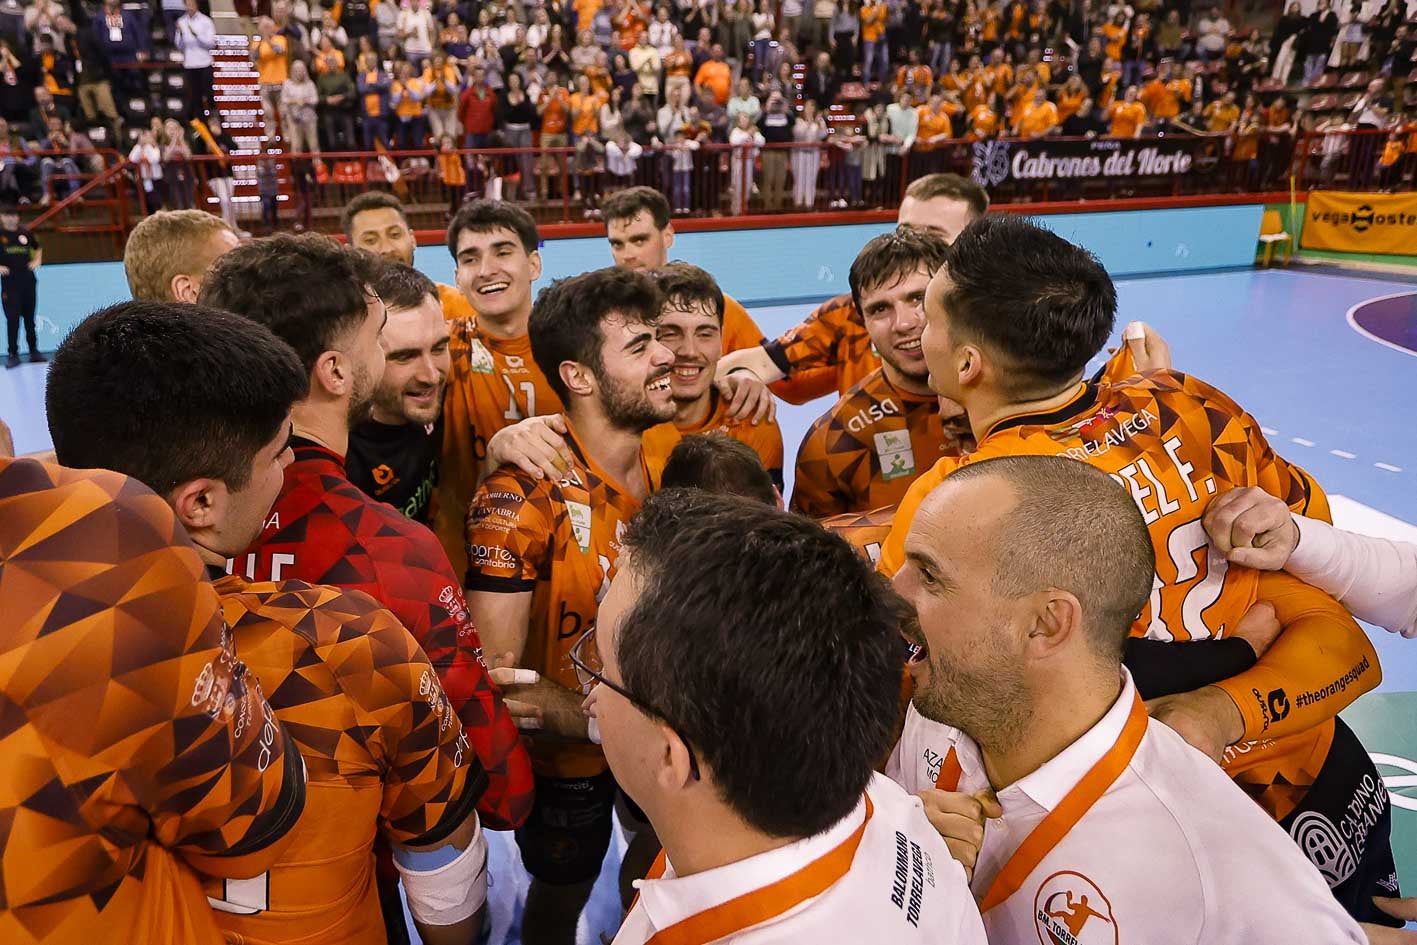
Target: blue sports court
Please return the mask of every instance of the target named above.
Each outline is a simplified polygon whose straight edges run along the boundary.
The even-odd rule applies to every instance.
[[[1417,401],[1417,284],[1373,275],[1335,271],[1245,270],[1120,279],[1121,325],[1136,318],[1151,322],[1170,343],[1175,366],[1221,387],[1259,420],[1275,449],[1316,476],[1331,496],[1336,523],[1361,532],[1417,541],[1417,441],[1412,410]],[[1378,691],[1363,698],[1344,715],[1379,761],[1395,804],[1394,843],[1407,894],[1417,890],[1417,729],[1417,643],[1375,630],[1372,634],[1383,664],[1384,680]],[[44,366],[26,366],[0,374],[0,413],[13,427],[20,452],[49,446],[43,416]],[[527,883],[513,845],[492,834],[492,943],[516,943]],[[610,859],[582,922],[580,941],[594,945],[619,922],[615,858]],[[786,446],[789,489],[796,445],[811,422],[829,405],[823,401],[804,406],[781,405],[779,416]],[[816,303],[752,307],[755,318],[770,337],[798,322]]]

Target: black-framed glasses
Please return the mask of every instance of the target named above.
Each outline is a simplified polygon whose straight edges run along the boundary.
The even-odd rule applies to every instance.
[[[607,679],[604,674],[604,667],[595,640],[596,626],[593,622],[570,649],[569,657],[576,670],[581,688],[588,693],[592,685],[601,684],[617,693],[646,714],[669,724],[672,729],[673,724],[664,713],[658,710],[620,685]],[[688,753],[692,778],[697,781],[701,779],[695,753],[688,741],[675,729]]]

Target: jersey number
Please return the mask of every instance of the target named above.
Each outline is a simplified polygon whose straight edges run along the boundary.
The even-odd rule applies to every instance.
[[[217,911],[242,915],[252,915],[269,910],[269,872],[247,879],[223,879],[223,898],[219,899],[208,897],[209,904]]]
[[[519,421],[536,415],[535,392],[535,387],[532,382],[524,381],[514,386],[513,381],[505,375],[501,375],[502,379],[508,388],[509,394],[509,406],[503,415],[506,420]],[[526,404],[526,410],[524,414],[519,407],[517,396],[518,386],[524,396]]]
[[[1204,612],[1217,602],[1221,595],[1228,566],[1226,558],[1210,546],[1202,521],[1198,519],[1176,527],[1168,536],[1166,542],[1167,554],[1175,570],[1174,585],[1182,585],[1196,578],[1201,573],[1195,557],[1196,552],[1203,551],[1205,556],[1205,575],[1186,592],[1181,604],[1181,624],[1190,640],[1201,640],[1214,636],[1203,619]],[[1151,619],[1147,633],[1148,638],[1171,641],[1177,638],[1163,617],[1161,595],[1165,585],[1157,575],[1150,599]]]

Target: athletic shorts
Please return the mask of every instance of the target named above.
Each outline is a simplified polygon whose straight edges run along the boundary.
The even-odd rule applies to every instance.
[[[609,846],[617,785],[609,771],[593,777],[566,779],[535,776],[535,802],[526,823],[514,832],[526,870],[535,878],[552,885],[571,885],[593,880],[598,876]]]
[[[1400,895],[1391,844],[1391,807],[1388,793],[1376,768],[1357,736],[1339,719],[1330,751],[1315,781],[1298,807],[1280,822],[1308,858],[1317,866],[1338,901],[1355,920],[1400,928],[1404,924],[1380,911],[1371,901],[1374,896],[1396,897]]]

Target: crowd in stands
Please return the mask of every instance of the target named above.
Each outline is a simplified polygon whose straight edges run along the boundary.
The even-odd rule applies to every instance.
[[[992,137],[1093,136],[1127,138],[1167,133],[1227,136],[1226,156],[1247,168],[1242,182],[1256,187],[1287,166],[1298,131],[1363,128],[1392,130],[1391,147],[1371,141],[1373,174],[1417,154],[1409,79],[1417,38],[1403,0],[1290,6],[1267,31],[1187,0],[993,0],[488,0],[242,0],[235,4],[259,81],[265,133],[287,155],[396,149],[440,152],[419,165],[445,182],[453,207],[469,189],[509,198],[590,197],[629,183],[655,183],[681,213],[697,202],[691,185],[711,168],[735,213],[757,192],[764,210],[814,206],[825,168],[834,205],[887,204],[908,179],[968,162],[958,143]],[[151,0],[147,3],[0,0],[0,114],[14,134],[0,139],[0,195],[42,202],[69,189],[95,145],[114,144],[137,166],[148,205],[189,206],[194,183],[182,163],[205,149],[184,123],[213,111],[212,50],[218,38],[204,0]],[[181,62],[182,92],[163,113],[127,107],[148,89],[146,61]],[[452,152],[490,148],[526,149],[521,154],[474,158]]]

